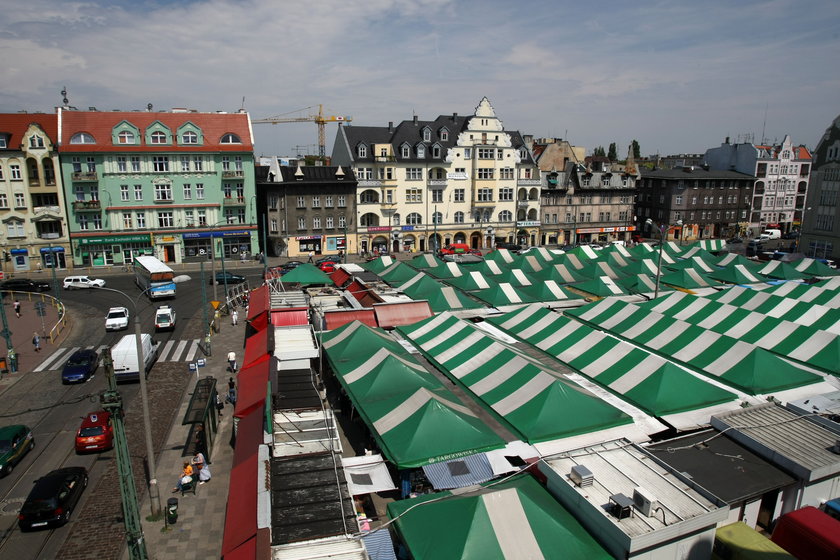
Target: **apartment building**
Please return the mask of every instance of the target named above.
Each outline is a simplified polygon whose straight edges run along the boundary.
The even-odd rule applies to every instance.
[[[58,173],[59,159],[57,148],[57,119],[55,114],[27,113],[0,114],[0,219],[2,226],[0,241],[3,247],[2,270],[6,272],[21,272],[42,270],[54,267],[61,269],[67,268],[67,259],[70,249],[61,179]]]
[[[73,110],[65,107],[58,109],[59,149],[74,262],[75,266],[104,266],[131,262],[136,255],[150,254],[170,263],[216,258],[243,258],[258,251],[252,132],[247,113],[201,113],[192,110],[113,112]]]
[[[394,252],[435,250],[451,243],[466,243],[477,249],[490,249],[499,241],[537,244],[539,237],[540,176],[532,156],[519,132],[506,130],[485,96],[470,116],[442,115],[432,121],[421,121],[416,116],[395,126],[391,122],[387,127],[343,126],[339,128],[332,154],[332,163],[352,170],[357,180],[358,252]]]
[[[838,116],[825,131],[814,152],[814,166],[811,176],[811,181],[804,210],[802,233],[799,246],[800,251],[811,257],[830,259],[837,261],[840,257],[840,215],[837,210],[840,199],[840,116]]]

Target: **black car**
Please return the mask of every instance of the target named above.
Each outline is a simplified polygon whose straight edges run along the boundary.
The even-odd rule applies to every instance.
[[[496,243],[496,249],[505,249],[516,252],[522,250],[521,246],[517,244],[502,242],[498,242],[500,243]]]
[[[786,233],[782,235],[782,239],[797,239],[800,235],[801,234],[797,231],[792,231]]]
[[[36,480],[18,515],[18,525],[22,531],[61,526],[67,523],[73,510],[77,505],[88,482],[88,474],[86,469],[82,467],[67,467],[55,470]]]
[[[216,272],[214,279],[211,279],[210,284],[216,283],[217,284],[237,284],[242,283],[246,281],[245,277],[228,272]]]
[[[41,281],[36,281],[24,278],[14,278],[0,282],[0,290],[7,291],[36,292],[51,291],[51,286],[49,283]]]
[[[727,245],[728,244],[739,244],[743,243],[743,239],[740,237],[733,237],[726,240]]]
[[[99,353],[92,349],[82,349],[73,353],[64,365],[61,376],[63,384],[76,383],[83,383],[89,380],[97,369],[99,362]]]

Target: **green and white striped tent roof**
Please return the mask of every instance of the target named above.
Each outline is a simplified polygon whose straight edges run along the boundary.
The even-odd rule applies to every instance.
[[[719,269],[699,256],[695,256],[680,260],[674,263],[666,265],[668,269],[674,271],[692,268],[704,273],[710,273]]]
[[[700,258],[708,263],[713,263],[719,258],[714,255],[708,251],[700,247],[695,245],[685,250],[680,255],[681,258]]]
[[[378,273],[378,276],[392,286],[398,287],[418,275],[418,271],[415,269],[401,262],[394,262],[392,265],[384,269]]]
[[[557,264],[564,264],[578,271],[582,270],[587,264],[591,259],[587,257],[585,258],[580,258],[577,254],[567,253],[563,255],[562,254]]]
[[[536,278],[532,278],[532,275],[519,268],[511,268],[503,271],[502,274],[493,277],[497,282],[501,283],[505,282],[520,287],[525,286],[529,286],[538,281]]]
[[[662,314],[747,342],[808,365],[817,367],[828,373],[836,373],[840,364],[840,338],[836,334],[772,317],[749,310],[681,292],[677,292],[655,301],[638,304],[640,308]]]
[[[530,254],[520,255],[518,261],[518,267],[529,273],[541,271],[548,267],[553,260],[547,261],[537,256],[537,254]]]
[[[814,286],[832,290],[840,290],[840,276],[835,276],[830,278],[829,278],[815,282]]]
[[[797,271],[794,266],[789,263],[777,260],[771,260],[762,265],[753,268],[754,271],[773,279],[790,280],[798,280],[811,277],[804,273]]]
[[[657,256],[649,257],[641,258],[631,263],[626,267],[622,269],[622,272],[629,275],[645,274],[650,276],[655,277],[657,273],[658,263]],[[663,272],[667,272],[665,265],[664,253],[663,256]]]
[[[531,286],[519,288],[520,292],[523,292],[533,298],[531,301],[540,302],[552,302],[572,300],[582,300],[582,296],[579,294],[566,289],[557,282],[553,280],[546,280],[542,282],[537,282]]]
[[[626,256],[618,252],[605,249],[600,252],[598,260],[596,262],[604,263],[612,267],[622,270],[631,264],[635,259],[630,256]],[[617,245],[612,247],[618,247]]]
[[[638,257],[645,257],[658,251],[649,244],[647,243],[640,243],[628,250],[635,256]]]
[[[652,354],[570,318],[562,316],[539,305],[531,305],[522,309],[488,319],[492,324],[552,356],[653,416],[662,417],[682,412],[711,407],[715,405],[737,401],[736,395],[694,375],[657,355]],[[708,422],[711,414],[706,414],[704,422]]]
[[[457,262],[444,261],[438,266],[425,269],[424,272],[439,279],[447,279],[461,276],[465,273],[466,269],[461,267]]]
[[[716,269],[709,273],[708,277],[719,281],[731,284],[757,284],[764,283],[768,280],[764,276],[752,271],[742,264],[735,264],[723,269]]]
[[[819,277],[829,277],[839,275],[840,271],[833,269],[821,261],[811,258],[805,258],[800,261],[792,263],[797,271],[802,272]]]
[[[805,302],[775,295],[767,290],[761,291],[735,286],[727,290],[708,296],[712,300],[733,305],[774,317],[838,334],[840,334],[840,309],[827,307],[819,304]]]
[[[629,294],[647,294],[656,292],[656,285],[655,278],[647,274],[637,274],[616,280],[616,283],[624,289]],[[660,294],[673,291],[673,289],[666,285],[660,284],[659,291]]]
[[[580,245],[562,255],[566,258],[570,257],[576,257],[583,261],[589,260],[593,260],[598,258],[598,251],[594,250],[591,246],[587,245]]]
[[[472,296],[486,303],[490,306],[497,308],[514,305],[521,305],[533,302],[540,301],[521,287],[515,287],[507,283],[495,284],[491,287],[472,292]]]
[[[431,308],[435,312],[464,309],[474,309],[482,307],[480,303],[471,299],[462,291],[451,286],[445,286],[423,273],[419,273],[416,277],[404,283],[399,287],[399,291],[416,300],[427,300]]]
[[[486,425],[438,379],[427,371],[393,339],[358,322],[354,322],[336,330],[324,334],[323,346],[328,362],[356,408],[370,429],[386,457],[400,469],[417,467],[456,457],[470,455],[503,447],[506,443]],[[355,359],[347,360],[347,355],[354,355]]]
[[[736,264],[741,264],[749,268],[759,268],[761,264],[751,260],[737,253],[727,253],[715,261],[713,261],[716,266],[725,267]],[[775,260],[770,262],[776,262]]]
[[[664,245],[664,251],[676,257],[682,257],[684,252],[688,249],[684,247],[673,241],[665,241],[663,247]]]
[[[611,244],[607,247],[601,251],[601,257],[610,255],[615,254],[619,255],[629,260],[635,257],[624,245],[618,244]]]
[[[705,274],[693,268],[687,268],[667,274],[663,274],[660,278],[660,283],[678,288],[687,289],[696,289],[720,286],[720,283],[710,278]]]
[[[606,276],[614,280],[627,276],[618,269],[607,262],[598,260],[599,261],[593,261],[581,270],[579,272],[589,279],[602,277]]]
[[[507,269],[507,265],[504,263],[500,263],[490,260],[486,260],[471,266],[471,270],[480,272],[486,276],[494,276],[502,274]]]
[[[533,274],[533,278],[546,281],[550,280],[555,281],[561,284],[569,284],[585,280],[586,278],[582,273],[569,265],[565,264],[552,264],[545,268],[542,272]]]
[[[840,290],[823,288],[817,285],[809,285],[792,282],[786,282],[764,290],[765,293],[770,293],[774,295],[807,303],[817,304],[832,308],[840,308]]]
[[[600,276],[589,280],[571,285],[572,290],[578,291],[586,295],[592,295],[600,297],[607,297],[612,296],[627,295],[627,292],[612,279],[607,276]]]
[[[445,279],[444,282],[455,287],[465,291],[485,290],[494,287],[498,285],[497,281],[491,277],[489,278],[477,270],[465,270],[464,274],[459,276]]]
[[[568,380],[544,371],[538,364],[465,321],[447,313],[442,314],[411,325],[398,327],[399,331],[424,353],[427,359],[481,402],[525,441],[531,443],[549,441],[576,435],[595,432],[632,423],[631,417]]]
[[[822,377],[803,367],[795,365],[768,351],[751,344],[657,313],[644,310],[638,306],[612,298],[607,298],[582,307],[563,311],[568,315],[642,346],[669,359],[681,363],[694,370],[751,395],[767,394],[821,382]]]
[[[517,256],[506,249],[497,249],[488,253],[484,257],[486,261],[493,261],[501,265],[509,265],[515,261]]]
[[[369,271],[378,274],[383,270],[393,265],[396,261],[393,257],[386,255],[387,256],[382,256],[369,262],[361,263],[360,266],[364,269]]]
[[[725,240],[719,239],[711,239],[707,240],[700,240],[695,243],[697,246],[707,251],[713,252],[722,250],[726,245]]]
[[[418,269],[423,269],[432,268],[440,265],[442,262],[432,254],[428,253],[423,253],[412,258],[407,264]]]

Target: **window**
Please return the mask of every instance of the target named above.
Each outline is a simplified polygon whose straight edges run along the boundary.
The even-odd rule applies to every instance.
[[[339,195],[338,198],[338,207],[341,208],[345,208],[346,206],[346,196],[344,195]]]
[[[502,222],[511,222],[513,221],[513,217],[512,212],[507,210],[504,210],[499,213],[499,221]]]
[[[410,213],[406,218],[406,224],[413,225],[418,225],[422,224],[422,216],[418,213]]]
[[[171,201],[172,199],[171,184],[167,183],[159,183],[155,185],[155,201]]]
[[[129,186],[127,185],[120,185],[120,200],[123,201],[129,201],[130,199],[129,190]]]
[[[25,208],[26,204],[25,197],[23,193],[17,193],[17,191],[14,195],[15,199],[15,207],[18,208]]]
[[[432,148],[432,157],[435,158],[439,159],[441,156],[441,148],[439,145],[435,144]]]
[[[37,135],[32,135],[29,140],[29,147],[33,149],[44,148],[44,140],[41,136]]]
[[[406,180],[422,180],[423,176],[422,175],[422,168],[406,168]]]
[[[394,213],[392,217],[391,216],[391,221],[392,225],[397,226],[401,225],[400,224],[401,217],[399,213]]]
[[[478,159],[495,159],[495,149],[491,148],[477,148],[477,155]]]
[[[140,172],[141,168],[140,161],[140,157],[138,156],[131,156],[131,164],[132,172]]]
[[[334,204],[333,203],[333,199],[332,195],[326,195],[325,198],[325,208],[333,208]]]
[[[436,203],[442,203],[443,201],[443,190],[437,189],[431,191],[431,195],[432,199],[431,202]]]
[[[123,225],[123,229],[133,229],[133,215],[129,212],[124,212],[122,215]]]
[[[492,180],[494,177],[494,168],[477,168],[477,179],[482,180]]]
[[[472,158],[472,149],[470,148],[465,148],[464,151],[464,159],[469,160],[473,159]]]
[[[442,129],[440,132],[440,137],[442,141],[448,141],[449,132],[445,129]]]
[[[346,218],[344,215],[340,215],[338,221],[338,226],[341,228],[345,228],[346,226]]]
[[[0,193],[0,208],[7,209],[8,207],[8,198],[6,194],[4,193]]]
[[[190,168],[190,160],[189,156],[181,156],[180,160],[181,164],[181,171],[184,172],[189,172]]]
[[[313,217],[313,229],[317,230],[321,229],[321,218],[316,216],[317,217]]]
[[[276,218],[272,218],[269,222],[269,226],[271,234],[272,233],[277,233],[279,232],[278,227],[278,221]]]
[[[513,188],[501,188],[499,191],[499,201],[512,201],[514,196]]]
[[[153,156],[153,170],[156,172],[169,172],[169,160],[168,156]]]
[[[136,214],[137,226],[138,229],[142,229],[146,227],[146,217],[144,212],[139,212]]]
[[[200,172],[203,171],[203,157],[201,156],[197,156],[193,158],[193,167],[196,172]]]
[[[435,224],[441,224],[442,222],[442,214],[439,212],[434,212],[432,216],[432,223]]]
[[[7,135],[0,135],[0,148],[4,148],[3,149],[7,148]]]
[[[222,136],[221,141],[222,144],[241,144],[241,140],[239,136],[235,134],[231,133],[227,133]]]
[[[185,217],[184,221],[185,225],[189,226],[193,226],[194,224],[194,211],[192,210],[185,210],[184,213],[184,217]]]
[[[222,166],[222,170],[226,171],[230,170],[230,157],[228,156],[223,156],[221,162]]]
[[[95,144],[95,140],[93,136],[85,132],[80,132],[75,134],[71,137],[70,144]]]
[[[195,132],[189,131],[183,134],[182,139],[182,144],[198,144],[198,136]]]
[[[378,168],[378,180],[393,180],[393,168]]]
[[[410,156],[410,146],[404,143],[401,147],[401,157],[404,158],[409,158]]]
[[[192,189],[191,184],[186,184],[186,182],[183,186],[183,190],[182,192],[184,201],[185,200],[191,200],[192,198]]]
[[[158,223],[158,227],[162,228],[171,227],[174,225],[173,212],[169,211],[163,212],[157,212]]]
[[[505,167],[507,168],[501,168],[500,171],[500,179],[505,180],[510,180],[514,179],[514,170],[513,168],[509,168]]]
[[[167,144],[167,134],[161,131],[155,131],[150,136],[150,140],[151,144]]]
[[[364,144],[360,144],[357,148],[357,153],[358,157],[363,158],[367,157],[367,148]]]
[[[93,156],[89,156],[86,158],[86,162],[87,172],[92,173],[96,172],[96,160]]]
[[[118,134],[118,143],[126,145],[127,144],[135,144],[135,136],[133,132],[129,131],[123,131]]]
[[[420,158],[425,158],[425,146],[421,144],[416,147],[417,157]]]
[[[319,208],[321,207],[320,196],[314,195],[312,197],[312,208]]]
[[[325,219],[325,225],[326,229],[334,229],[334,220],[332,216],[327,216]]]
[[[454,222],[457,223],[464,223],[465,216],[464,212],[460,211],[458,211],[454,213]]]
[[[201,226],[207,226],[206,210],[202,209],[198,209],[197,213],[198,217],[198,225]]]
[[[423,140],[424,142],[428,142],[431,141],[431,130],[428,128],[424,128],[422,132]]]
[[[202,183],[198,183],[195,185],[196,199],[201,200],[205,199],[205,193],[204,186]]]
[[[478,189],[478,201],[483,202],[492,202],[492,189],[486,188]]]
[[[117,166],[117,170],[119,173],[123,173],[127,172],[127,158],[124,156],[119,156],[116,158]]]
[[[77,218],[79,225],[79,229],[84,231],[89,229],[89,222],[87,214],[80,214]],[[11,222],[10,224],[10,238],[11,236]]]
[[[9,166],[10,170],[10,178],[13,180],[21,180],[21,170],[20,165],[14,164],[13,164]]]
[[[454,189],[453,197],[455,202],[464,202],[465,200],[465,189],[461,188],[456,188],[458,189]]]
[[[304,217],[299,217],[298,220],[298,230],[305,230],[306,228],[306,218]]]
[[[422,189],[406,189],[406,203],[413,203],[422,202]]]
[[[683,199],[682,195],[676,195],[675,198],[675,204],[678,205],[682,205]]]
[[[296,208],[306,208],[305,200],[305,196],[297,196],[296,203]]]
[[[373,176],[371,168],[357,168],[354,170],[357,180],[371,180]]]
[[[142,185],[136,184],[134,186],[134,197],[135,201],[142,201],[143,199],[143,194]]]

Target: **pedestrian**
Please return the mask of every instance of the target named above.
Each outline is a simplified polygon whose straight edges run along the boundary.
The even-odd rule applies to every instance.
[[[194,470],[198,472],[199,480],[199,484],[203,485],[211,479],[211,473],[203,454],[199,452],[195,454],[191,461]]]
[[[40,344],[40,337],[36,331],[33,336],[32,343],[33,343],[34,349],[36,352],[40,352],[41,349]]]
[[[195,446],[194,448],[196,453],[201,453],[205,458],[208,455],[207,450],[207,444],[206,435],[203,424],[197,424],[195,430]],[[210,464],[210,461],[207,461],[207,464]]]
[[[308,254],[308,263],[313,263],[314,252],[310,250]]]
[[[21,316],[20,312],[21,306],[21,305],[18,299],[16,298],[13,303],[14,311],[17,317],[20,318]]]
[[[237,399],[237,394],[236,389],[232,387],[228,390],[227,400],[231,405],[235,407]]]
[[[231,314],[232,325],[237,325],[238,319],[238,313],[236,309],[233,309],[232,313]]]
[[[224,403],[223,401],[218,393],[216,393],[215,398],[215,405],[217,409],[218,413],[218,415],[220,418],[223,416],[222,411],[224,407]]]
[[[184,485],[191,483],[193,480],[194,469],[189,462],[184,462],[181,475],[176,485],[172,490],[173,494],[182,491]]]
[[[229,386],[229,390],[231,390],[235,389],[235,382],[233,378],[234,377],[229,377],[228,386]]]
[[[229,364],[229,371],[232,373],[236,373],[237,366],[236,361],[236,355],[234,351],[230,351],[227,355],[227,359]]]

